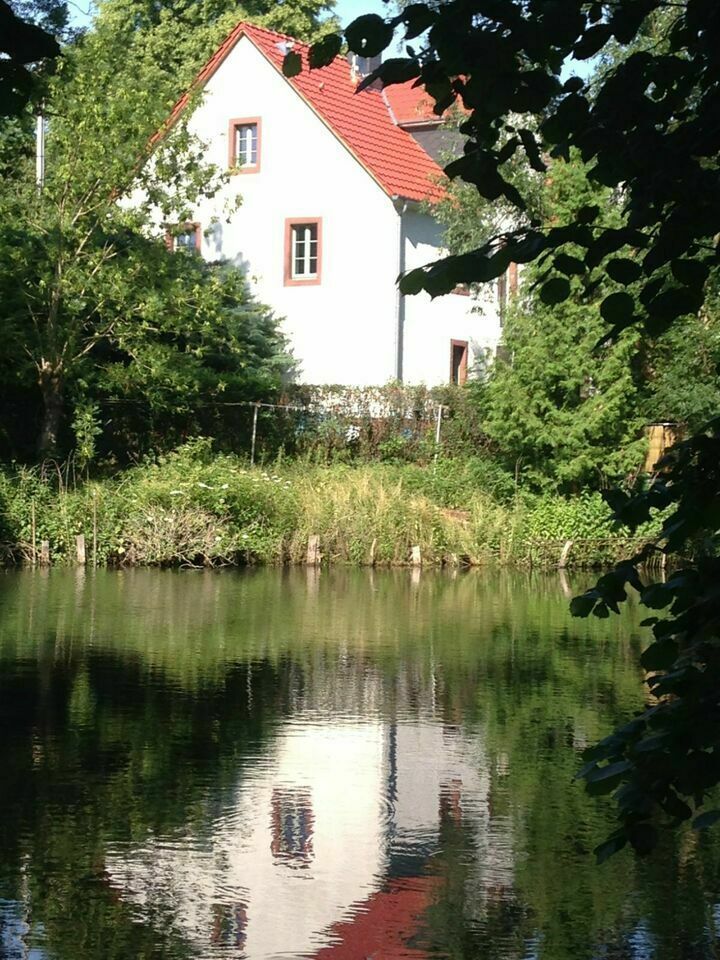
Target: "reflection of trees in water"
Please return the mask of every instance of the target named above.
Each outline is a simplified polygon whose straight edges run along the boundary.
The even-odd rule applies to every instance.
[[[143,926],[109,884],[104,865],[106,844],[144,838],[151,830],[167,834],[193,826],[200,832],[212,819],[209,798],[231,793],[247,759],[262,750],[283,689],[282,678],[268,665],[253,665],[251,682],[257,699],[250,709],[247,696],[250,665],[239,665],[227,670],[222,688],[211,685],[191,697],[139,662],[68,646],[64,656],[10,671],[7,662],[0,665],[0,699],[4,737],[5,776],[0,787],[0,897],[30,902],[35,923],[41,924],[52,955],[76,959],[163,955],[181,958],[190,954],[166,923]],[[75,689],[84,687],[93,706],[91,713],[78,713]]]
[[[201,833],[233,793],[245,767],[270,748],[279,720],[303,712],[325,717],[380,716],[387,719],[431,718],[482,740],[490,776],[485,832],[497,831],[492,842],[481,842],[477,818],[446,786],[440,800],[441,844],[430,866],[444,877],[429,917],[432,941],[449,956],[558,960],[604,957],[642,956],[638,943],[655,943],[654,960],[712,956],[713,938],[708,931],[709,904],[719,900],[714,841],[681,835],[668,841],[652,862],[637,864],[624,855],[597,870],[588,852],[608,830],[611,812],[604,803],[590,801],[572,781],[580,750],[638,707],[637,640],[624,642],[628,620],[579,627],[568,620],[562,586],[554,579],[495,578],[485,574],[452,578],[424,575],[415,587],[405,574],[325,573],[310,591],[303,571],[262,571],[248,575],[82,574],[7,575],[0,586],[0,723],[4,735],[0,806],[0,898],[31,903],[34,918],[42,923],[51,956],[70,959],[189,955],[190,949],[163,922],[144,927],[108,884],[103,862],[107,845],[185,830]],[[513,888],[491,862],[504,837],[512,838]],[[225,911],[217,914],[218,943],[242,937],[243,921]],[[302,809],[286,814],[302,839]]]

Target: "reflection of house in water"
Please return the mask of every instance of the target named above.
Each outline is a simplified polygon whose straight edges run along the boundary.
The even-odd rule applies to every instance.
[[[112,884],[141,911],[144,920],[171,925],[200,956],[213,956],[221,946],[248,957],[314,956],[330,960],[412,958],[426,955],[417,947],[408,946],[437,887],[430,859],[439,852],[443,822],[462,822],[475,832],[478,861],[495,856],[489,847],[488,774],[482,747],[477,741],[431,718],[416,715],[399,721],[338,719],[334,709],[325,714],[306,686],[292,720],[280,727],[271,751],[246,769],[233,797],[210,824],[176,837],[152,837],[143,845],[108,851],[106,866]],[[507,885],[512,882],[511,852],[507,840],[498,867]]]

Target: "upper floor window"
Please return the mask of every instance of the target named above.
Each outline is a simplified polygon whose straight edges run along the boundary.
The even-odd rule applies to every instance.
[[[229,143],[229,166],[232,171],[242,173],[258,172],[260,168],[261,122],[259,118],[245,118],[230,120],[228,137]]]
[[[168,249],[172,251],[183,250],[193,252],[200,252],[202,231],[200,223],[188,222],[169,228],[166,232],[166,242]]]
[[[319,284],[321,274],[321,220],[318,218],[300,220],[286,220],[286,258],[285,279],[286,285],[299,284]]]

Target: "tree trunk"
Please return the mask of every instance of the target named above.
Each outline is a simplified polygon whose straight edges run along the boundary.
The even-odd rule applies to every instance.
[[[38,453],[41,458],[54,457],[58,454],[58,438],[63,407],[63,389],[64,385],[61,365],[54,366],[46,360],[42,360],[39,373],[39,384],[43,401],[43,418],[38,443]]]

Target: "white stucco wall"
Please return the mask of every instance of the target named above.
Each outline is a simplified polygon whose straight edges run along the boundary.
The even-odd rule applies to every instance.
[[[470,372],[478,359],[488,349],[493,355],[501,334],[495,284],[486,284],[482,298],[453,294],[432,299],[425,293],[405,297],[404,352],[404,381],[414,384],[440,385],[449,382],[452,340],[468,341],[468,368]],[[429,214],[410,209],[404,215],[405,257],[406,271],[424,265],[442,256],[442,230]]]
[[[207,160],[226,168],[228,153],[228,123],[231,118],[261,117],[260,172],[233,176],[224,193],[198,206],[194,216],[207,230],[202,249],[206,259],[226,258],[247,268],[257,296],[285,319],[285,327],[301,365],[301,380],[309,383],[382,384],[394,375],[394,283],[397,271],[396,215],[389,198],[310,108],[246,38],[242,39],[209,81],[203,101],[191,120],[191,129],[208,144]],[[322,273],[319,285],[288,286],[284,285],[285,218],[318,218],[322,218]],[[242,207],[226,222],[208,223],[238,194],[242,196]]]

